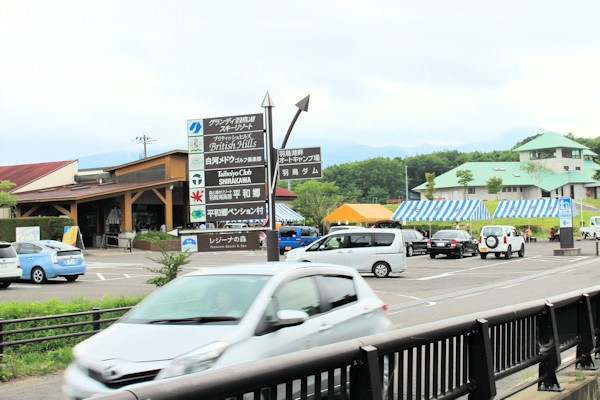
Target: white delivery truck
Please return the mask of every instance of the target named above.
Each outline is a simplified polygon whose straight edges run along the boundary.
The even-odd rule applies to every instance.
[[[580,232],[584,239],[585,239],[589,236],[594,239],[600,239],[600,216],[593,216],[591,217],[590,218],[589,225],[587,226],[581,227],[581,228]]]

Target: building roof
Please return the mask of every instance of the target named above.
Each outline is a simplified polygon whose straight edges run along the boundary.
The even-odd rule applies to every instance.
[[[547,132],[515,149],[513,151],[521,152],[554,148],[586,149],[588,149],[588,147],[565,137],[565,136],[555,132]]]
[[[62,168],[72,163],[76,163],[78,160],[67,160],[65,161],[46,162],[31,164],[26,164],[7,166],[0,166],[0,180],[7,180],[16,184],[8,192],[12,192],[22,187]]]
[[[487,185],[487,181],[493,177],[501,178],[503,186],[537,186],[544,190],[549,191],[565,185],[569,183],[587,183],[596,181],[590,177],[595,172],[590,168],[586,168],[586,172],[576,170],[561,172],[563,173],[549,172],[541,176],[539,180],[526,172],[523,168],[529,162],[467,162],[439,176],[435,177],[435,189],[461,187],[456,176],[456,171],[461,170],[470,170],[473,175],[473,180],[469,183],[468,187],[482,187]],[[417,191],[426,189],[428,184],[424,183],[412,189]]]
[[[277,186],[276,185],[275,192],[275,197],[278,198],[286,198],[295,199],[297,196],[297,194],[281,187]]]

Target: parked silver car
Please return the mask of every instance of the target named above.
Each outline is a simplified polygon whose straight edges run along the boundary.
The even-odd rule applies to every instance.
[[[125,387],[129,385],[238,364],[390,330],[392,326],[386,314],[386,306],[374,293],[362,277],[352,268],[316,263],[269,263],[265,262],[207,269],[190,273],[171,282],[158,290],[131,310],[115,324],[74,347],[74,361],[65,372],[63,390],[68,399],[79,399]]]

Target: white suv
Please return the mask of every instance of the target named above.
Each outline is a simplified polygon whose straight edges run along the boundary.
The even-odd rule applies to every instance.
[[[503,253],[506,259],[511,258],[512,253],[518,253],[518,257],[524,257],[525,251],[524,239],[513,226],[492,225],[492,226],[483,226],[479,239],[479,250],[481,259],[486,259],[488,254],[493,253],[498,259]]]
[[[19,280],[22,276],[22,270],[20,267],[20,262],[14,249],[10,243],[4,242],[0,242],[0,290],[9,287],[12,282]]]

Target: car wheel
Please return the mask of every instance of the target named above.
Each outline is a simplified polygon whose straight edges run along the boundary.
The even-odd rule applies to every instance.
[[[525,254],[525,248],[524,244],[522,244],[520,250],[518,252],[518,256],[521,258],[523,258]]]
[[[1,281],[0,284],[0,289],[4,289],[9,287],[11,284],[11,282],[9,281]]]
[[[44,271],[41,267],[36,267],[32,269],[31,274],[31,281],[34,283],[38,284],[45,283],[46,281],[46,275]]]
[[[408,245],[406,251],[407,258],[408,257],[410,257],[414,255],[414,250],[412,245]]]
[[[65,279],[69,282],[73,282],[77,280],[79,275],[69,275],[64,277],[66,278]]]
[[[280,255],[284,255],[285,251],[283,250],[281,250],[279,251]]]
[[[431,259],[433,259],[437,256],[436,255],[435,253],[431,253],[429,254]]]
[[[502,253],[494,253],[494,254],[496,258],[500,258],[501,254]]]
[[[481,253],[479,254],[481,259],[486,259],[487,257],[487,253]]]
[[[492,236],[488,236],[485,240],[486,245],[490,248],[492,248],[492,249],[497,247],[499,243],[499,240],[497,236],[491,235]]]
[[[384,278],[388,276],[390,272],[390,268],[388,264],[384,262],[378,262],[373,266],[372,271],[375,276],[379,278]]]
[[[479,251],[477,247],[474,252],[472,254],[473,257],[475,257],[479,255]]]
[[[509,245],[507,250],[505,254],[505,258],[508,259],[510,259],[512,256],[512,249],[510,245]]]
[[[462,259],[464,256],[464,250],[462,246],[460,246],[459,245],[458,250],[457,258]]]

